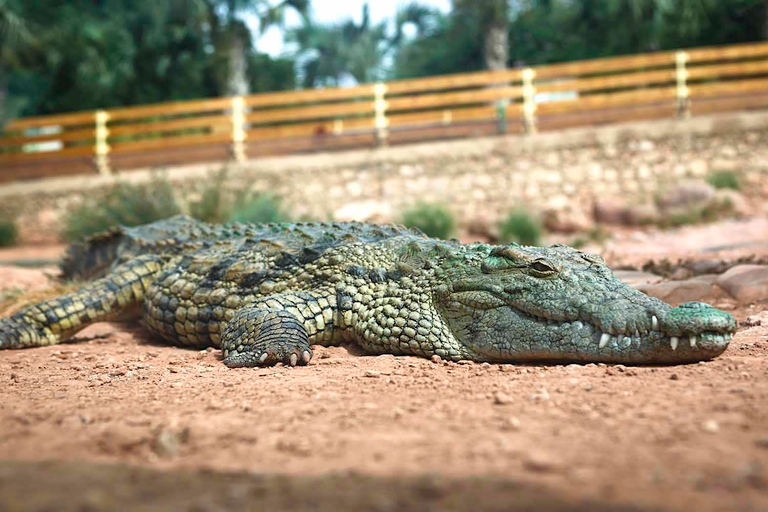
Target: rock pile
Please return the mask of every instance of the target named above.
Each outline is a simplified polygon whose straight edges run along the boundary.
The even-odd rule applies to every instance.
[[[746,264],[733,267],[721,274],[703,274],[680,280],[665,280],[661,277],[647,272],[628,270],[619,270],[615,271],[616,276],[625,283],[647,294],[658,298],[674,305],[690,301],[696,301],[716,303],[725,299],[732,300],[740,304],[749,304],[763,302],[768,302],[768,265],[752,265]]]

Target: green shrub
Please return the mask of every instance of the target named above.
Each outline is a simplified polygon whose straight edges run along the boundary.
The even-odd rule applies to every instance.
[[[732,171],[720,171],[710,174],[707,178],[707,182],[715,188],[718,189],[727,189],[740,190],[740,185],[738,175]]]
[[[92,234],[104,231],[115,225],[134,226],[148,223],[182,213],[175,198],[170,184],[165,178],[156,177],[144,184],[119,183],[102,198],[97,200],[87,200],[78,208],[66,215],[64,237],[70,241],[76,241]]]
[[[729,198],[719,201],[713,201],[704,206],[692,207],[682,211],[677,211],[671,212],[661,218],[658,223],[659,227],[666,229],[683,226],[701,224],[713,222],[719,219],[731,216],[734,212],[734,206]]]
[[[603,227],[598,225],[586,232],[575,236],[569,243],[570,246],[576,249],[580,249],[589,244],[605,245],[610,236]]]
[[[200,199],[188,203],[189,211],[191,216],[203,221],[213,223],[226,223],[231,222],[254,223],[286,222],[290,220],[289,216],[283,209],[279,199],[269,194],[259,194],[248,192],[234,193],[226,190],[225,184],[228,172],[224,169],[215,175],[202,192]]]
[[[212,223],[225,223],[231,220],[233,206],[232,201],[227,198],[225,193],[224,184],[228,170],[224,169],[212,177],[202,192],[200,199],[196,201],[189,201],[188,206],[190,216],[202,221]]]
[[[402,213],[401,223],[407,227],[414,227],[419,229],[428,236],[436,238],[446,239],[450,238],[454,231],[455,223],[453,216],[446,205],[438,204],[434,204],[419,202]]]
[[[289,222],[291,217],[284,210],[281,204],[280,199],[268,194],[241,194],[234,203],[229,220],[235,222],[252,223]]]
[[[18,228],[15,219],[8,216],[0,216],[0,247],[9,247],[15,245],[18,240]]]
[[[517,242],[524,245],[539,245],[541,240],[542,230],[541,222],[535,217],[525,210],[521,209],[516,209],[511,212],[508,215],[500,225],[500,242],[504,243]]]

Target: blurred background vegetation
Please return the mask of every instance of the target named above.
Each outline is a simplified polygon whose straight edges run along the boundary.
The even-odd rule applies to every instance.
[[[755,41],[768,38],[768,0],[454,0],[448,13],[416,1],[400,4],[394,19],[373,23],[364,5],[360,23],[350,19],[327,23],[313,21],[311,0],[0,0],[0,121],[19,115],[39,115],[137,104],[332,85],[528,65],[695,46]],[[261,33],[268,27],[279,26],[293,50],[279,58],[257,52],[255,42],[260,34],[249,29],[245,16],[258,18]],[[299,27],[284,28],[285,13],[297,12],[301,21]]]

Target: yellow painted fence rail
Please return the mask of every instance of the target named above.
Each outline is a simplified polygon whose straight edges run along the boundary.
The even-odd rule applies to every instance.
[[[530,68],[468,73],[360,85],[355,87],[267,93],[248,96],[167,103],[14,120],[0,134],[0,181],[98,172],[105,174],[125,169],[220,161],[242,161],[260,156],[376,146],[426,140],[511,133],[523,133],[646,119],[680,118],[712,112],[768,108],[768,42],[711,48],[702,48],[564,63]]]

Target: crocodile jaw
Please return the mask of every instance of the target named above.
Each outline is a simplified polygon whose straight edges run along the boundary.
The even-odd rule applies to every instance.
[[[467,292],[453,294],[444,313],[455,336],[465,345],[485,359],[491,361],[581,361],[644,364],[686,363],[712,359],[725,351],[736,330],[736,322],[732,315],[700,303],[687,303],[675,309],[661,302],[656,314],[638,313],[643,316],[632,323],[641,327],[627,333],[602,331],[596,322],[583,318],[572,320],[556,320],[522,311],[490,293]]]

